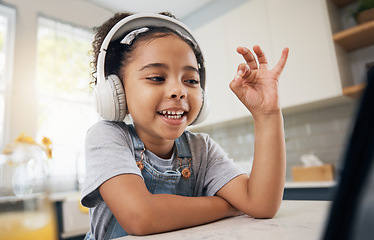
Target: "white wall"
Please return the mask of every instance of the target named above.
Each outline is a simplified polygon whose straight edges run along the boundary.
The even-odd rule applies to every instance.
[[[36,72],[36,57],[37,35],[37,18],[40,14],[46,16],[79,26],[90,28],[101,25],[106,20],[111,17],[113,13],[83,0],[4,0],[5,3],[15,7],[17,9],[16,24],[16,34],[14,58],[13,84],[11,98],[9,139],[5,139],[5,143],[15,138],[22,132],[26,132],[29,136],[35,136],[36,132],[37,106],[37,96],[35,84]]]
[[[211,111],[207,119],[201,126],[239,120],[248,117],[249,113],[228,88],[229,82],[235,77],[237,66],[244,60],[235,50],[237,46],[246,46],[250,48],[255,44],[259,44],[266,54],[270,69],[276,64],[284,47],[289,47],[290,51],[287,63],[280,80],[280,100],[282,109],[289,110],[312,105],[322,107],[342,99],[342,84],[329,21],[329,13],[326,6],[326,0],[311,1],[307,0],[249,0],[230,9],[226,12],[208,21],[206,19],[199,27],[195,27],[194,31],[205,55],[207,75],[207,94],[211,104]],[[194,19],[191,15],[188,19]]]

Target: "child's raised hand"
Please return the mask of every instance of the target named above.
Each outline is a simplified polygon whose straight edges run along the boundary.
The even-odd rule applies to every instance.
[[[285,48],[282,52],[281,58],[273,69],[269,70],[266,57],[265,57],[264,53],[257,44],[253,48],[258,60],[258,64],[255,57],[249,49],[242,47],[237,47],[237,52],[243,56],[246,62],[239,65],[238,68],[237,74],[230,84],[231,89],[239,99],[254,116],[258,114],[270,114],[273,112],[278,112],[280,108],[278,93],[279,77],[286,63],[288,55],[289,49]]]

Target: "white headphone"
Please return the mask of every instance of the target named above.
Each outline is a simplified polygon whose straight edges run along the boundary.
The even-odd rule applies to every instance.
[[[188,27],[179,21],[170,17],[158,14],[147,13],[145,14],[135,14],[125,18],[118,22],[109,32],[102,43],[98,57],[97,64],[97,83],[94,88],[94,92],[96,100],[96,108],[101,117],[107,120],[120,122],[124,120],[127,110],[125,92],[121,80],[114,73],[106,77],[104,69],[106,52],[110,42],[117,40],[130,31],[144,27],[167,27],[177,31],[191,39],[196,46],[198,51],[202,53],[196,41]],[[192,124],[198,124],[205,120],[209,111],[209,103],[204,90],[205,88],[205,71],[204,62],[203,60],[199,62],[200,68],[200,83],[202,90],[202,95],[203,102],[199,114]]]

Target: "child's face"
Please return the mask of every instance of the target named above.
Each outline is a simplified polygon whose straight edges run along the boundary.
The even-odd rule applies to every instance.
[[[135,51],[131,62],[125,67],[124,74],[124,83],[128,110],[131,115],[135,125],[137,133],[143,142],[149,141],[162,143],[159,140],[173,140],[179,137],[185,129],[197,116],[202,104],[202,96],[199,77],[197,60],[190,46],[177,36],[173,35],[157,38],[148,41],[140,42]]]

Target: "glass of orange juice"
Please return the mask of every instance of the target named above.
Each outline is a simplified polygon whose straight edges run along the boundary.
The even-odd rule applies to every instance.
[[[27,239],[50,240],[57,240],[57,231],[55,214],[52,206],[47,197],[39,194],[30,196],[24,197],[18,197],[8,198],[0,197],[0,239],[5,240],[22,240]]]
[[[57,229],[54,205],[49,201],[47,185],[47,171],[40,151],[36,148],[28,146],[23,146],[19,152],[15,151],[11,154],[6,156],[1,154],[0,159],[0,240],[22,240],[26,239],[51,240],[57,240]]]

